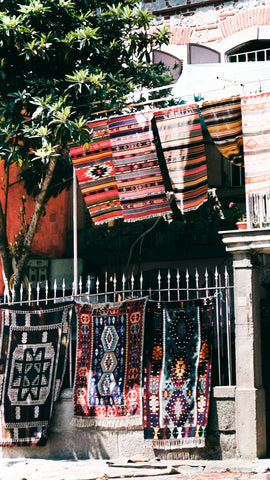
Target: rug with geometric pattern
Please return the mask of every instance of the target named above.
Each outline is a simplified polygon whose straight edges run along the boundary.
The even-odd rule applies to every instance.
[[[112,303],[92,305],[87,303],[77,303],[78,323],[77,358],[76,373],[74,387],[74,412],[73,425],[79,427],[105,427],[113,429],[138,425],[142,426],[142,363],[144,328],[144,317],[146,298],[139,298],[116,303]]]
[[[0,446],[23,446],[44,445],[47,438],[47,430],[52,416],[55,403],[59,395],[65,372],[67,362],[70,333],[70,325],[71,313],[73,305],[69,303],[56,306],[41,308],[1,306],[0,311]]]
[[[163,449],[170,449],[204,447],[208,416],[211,380],[212,310],[211,302],[206,300],[195,300],[183,302],[148,302],[145,325],[144,376],[144,439],[151,441],[152,448]]]

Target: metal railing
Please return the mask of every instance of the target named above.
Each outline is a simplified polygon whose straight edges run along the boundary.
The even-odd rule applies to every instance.
[[[192,274],[188,269],[181,273],[179,269],[162,271],[161,270],[142,272],[134,277],[133,273],[128,277],[122,275],[120,279],[117,275],[105,272],[102,278],[89,275],[84,282],[81,277],[76,291],[73,284],[72,291],[67,291],[65,278],[59,286],[55,280],[51,288],[47,281],[42,284],[38,283],[36,288],[32,290],[31,283],[24,282],[21,286],[19,300],[15,303],[15,293],[13,288],[10,293],[8,285],[5,286],[4,297],[4,303],[11,305],[46,305],[51,302],[57,303],[69,300],[90,302],[94,304],[98,303],[119,302],[128,298],[146,296],[159,301],[182,301],[203,298],[212,298],[214,309],[213,323],[214,327],[213,380],[213,385],[232,385],[235,381],[234,350],[234,324],[233,287],[227,267],[221,273],[216,266],[215,271],[210,271],[206,268],[199,272],[197,268]],[[74,354],[70,351],[69,373],[70,387],[72,385],[74,370]],[[71,341],[70,349],[74,348]],[[77,291],[77,296],[73,293]]]
[[[247,214],[248,226],[250,228],[270,228],[270,193],[264,193],[266,194],[257,195],[247,194],[246,197]]]
[[[231,63],[234,62],[250,62],[269,61],[270,59],[270,48],[265,48],[267,49],[263,49],[245,52],[234,54],[228,55],[227,57],[227,61]]]

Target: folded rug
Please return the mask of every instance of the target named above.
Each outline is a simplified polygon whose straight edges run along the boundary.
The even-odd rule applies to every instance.
[[[124,221],[135,221],[167,214],[171,212],[170,206],[167,198],[153,139],[153,134],[151,128],[151,121],[152,113],[142,112],[135,114],[109,119],[109,130],[113,155],[115,170],[115,176],[123,214]]]
[[[211,302],[206,300],[193,300],[195,301],[161,303],[155,302],[148,302],[145,327],[144,385],[144,438],[151,441],[153,448],[170,449],[201,447],[205,446],[205,436],[208,417],[211,378],[212,324],[211,315],[212,309]]]
[[[199,208],[203,202],[207,200],[207,191],[208,187],[207,178],[207,169],[205,151],[200,119],[197,104],[172,107],[154,112],[154,117],[163,154],[166,164],[174,195],[178,208],[182,213]],[[164,158],[160,158],[161,163]]]
[[[243,166],[243,141],[242,126],[241,103],[240,95],[228,98],[209,102],[205,102],[201,105],[200,110],[210,135],[221,154],[229,161],[238,166]]]
[[[112,152],[107,122],[106,120],[100,120],[87,125],[93,129],[93,142],[84,146],[74,147],[70,148],[70,153],[80,188],[90,214],[94,223],[99,224],[105,223],[123,217],[115,177],[115,173],[112,155]]]
[[[1,319],[0,348],[0,446],[13,446],[44,445],[47,437],[47,430],[62,384],[67,361],[68,346],[70,337],[70,322],[73,304],[65,304],[46,308],[36,308],[1,306],[0,311]]]
[[[127,300],[122,303],[97,305],[93,306],[86,303],[77,303],[78,325],[77,356],[76,372],[74,388],[74,414],[73,425],[80,427],[88,426],[93,427],[101,426],[114,429],[124,427],[130,427],[142,424],[142,355],[144,328],[144,317],[146,298]]]

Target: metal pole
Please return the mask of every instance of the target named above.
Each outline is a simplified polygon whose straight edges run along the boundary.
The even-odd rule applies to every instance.
[[[78,247],[77,240],[77,181],[76,176],[75,169],[73,166],[73,271],[74,291],[74,295],[77,295],[78,291],[78,252],[77,245]]]

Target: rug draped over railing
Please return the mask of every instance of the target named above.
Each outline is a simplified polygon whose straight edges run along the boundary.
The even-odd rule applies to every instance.
[[[198,208],[207,198],[207,181],[205,152],[198,109],[196,105],[185,105],[154,112],[140,112],[91,123],[87,126],[93,129],[93,142],[82,147],[71,147],[70,152],[80,187],[93,222],[99,224],[122,217],[126,221],[136,221],[159,216],[170,217],[174,206],[183,212]],[[153,115],[156,123],[162,152],[158,151],[151,122]],[[161,156],[165,164],[161,166]],[[167,179],[170,178],[168,191]]]
[[[174,195],[178,208],[183,213],[196,209],[207,199],[207,191],[208,187],[206,158],[200,119],[197,104],[172,107],[154,112],[154,116],[164,156],[171,181]]]
[[[64,304],[45,308],[33,307],[14,307],[1,305],[0,312],[0,438],[0,446],[13,446],[44,445],[47,437],[47,430],[63,381],[67,360],[68,347],[70,336],[70,323],[73,304]]]
[[[199,108],[210,135],[218,149],[223,156],[225,158],[235,165],[239,166],[243,166],[243,144],[242,125],[241,104],[241,100],[240,96],[237,96],[228,98],[209,102],[204,102]]]
[[[95,121],[89,125],[93,131],[93,142],[88,145],[70,148],[70,152],[78,180],[86,205],[94,223],[98,224],[111,221],[123,217],[115,177],[115,171],[113,162],[112,153],[107,120]]]
[[[242,97],[242,112],[243,134],[244,157],[245,167],[245,183],[248,215],[252,224],[261,226],[265,223],[270,225],[270,163],[269,159],[270,141],[270,93],[263,93],[259,94]]]
[[[210,392],[211,370],[212,322],[211,316],[213,306],[210,300],[195,300],[191,301],[163,303],[159,302],[149,302],[147,307],[145,331],[144,370],[144,439],[149,440],[154,448],[169,449],[203,447],[205,443],[205,437],[208,415]]]
[[[80,427],[103,427],[115,429],[125,427],[142,426],[142,361],[144,334],[144,321],[146,297],[117,303],[92,305],[87,303],[76,303],[78,321],[77,359],[74,389],[74,412],[73,425]]]
[[[109,129],[115,169],[115,174],[123,215],[125,221],[135,221],[139,219],[149,218],[160,215],[165,215],[171,211],[165,190],[154,143],[153,142],[153,134],[151,128],[151,121],[152,113],[142,112],[136,114],[114,118],[109,120]]]

